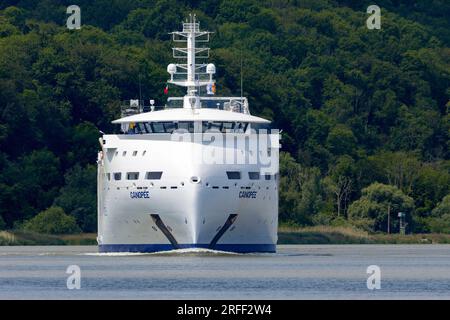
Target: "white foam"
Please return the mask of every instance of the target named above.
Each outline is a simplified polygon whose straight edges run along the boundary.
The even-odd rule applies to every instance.
[[[131,252],[100,252],[102,253],[97,252],[95,253],[82,253],[79,255],[97,256],[133,256],[148,255],[149,253]]]
[[[100,256],[131,256],[154,255],[175,255],[192,254],[227,255],[241,255],[241,253],[223,251],[204,248],[187,248],[183,249],[178,249],[165,251],[151,252],[119,252],[87,253],[83,253],[79,255]]]

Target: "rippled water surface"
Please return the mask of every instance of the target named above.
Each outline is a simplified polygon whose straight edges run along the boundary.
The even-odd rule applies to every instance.
[[[0,247],[0,299],[291,299],[450,299],[450,245],[281,245],[276,254],[234,254],[203,250],[184,250],[153,254],[99,254],[95,246],[50,246]],[[368,265],[378,265],[381,270],[381,290],[367,290]],[[67,290],[68,265],[78,265],[81,271],[81,288],[77,290]]]

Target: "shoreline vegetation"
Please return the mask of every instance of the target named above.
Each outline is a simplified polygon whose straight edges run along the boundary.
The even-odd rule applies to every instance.
[[[427,233],[421,234],[409,234],[405,235],[378,233],[372,234],[352,227],[336,226],[292,227],[280,225],[278,233],[278,244],[363,244],[450,244],[450,234]],[[50,235],[21,231],[0,231],[0,246],[31,245],[96,245],[96,233],[86,233],[63,235]]]
[[[278,244],[450,244],[450,234],[438,233],[407,234],[405,235],[398,234],[374,233],[369,233],[353,227],[343,226],[322,226],[300,227],[280,226],[278,232]]]

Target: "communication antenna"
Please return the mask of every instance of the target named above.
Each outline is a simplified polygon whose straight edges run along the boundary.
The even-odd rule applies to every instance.
[[[241,100],[241,107],[243,107],[243,54],[242,56],[243,42],[241,38],[240,47],[240,82]],[[239,22],[242,23],[242,21]]]
[[[141,74],[140,72],[138,77],[139,81],[139,109],[141,110],[142,95],[141,82]]]
[[[241,99],[241,104],[243,100],[243,67],[242,50],[242,44],[241,42],[240,55],[240,83]]]

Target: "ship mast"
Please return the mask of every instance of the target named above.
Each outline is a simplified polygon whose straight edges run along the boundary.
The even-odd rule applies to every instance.
[[[187,60],[185,64],[169,64],[167,70],[171,77],[168,82],[175,85],[182,86],[187,88],[187,93],[184,97],[183,108],[200,108],[199,88],[203,86],[213,85],[215,82],[212,77],[215,72],[215,66],[212,64],[205,64],[203,63],[197,64],[196,59],[209,58],[209,52],[210,48],[204,47],[197,47],[196,43],[209,42],[209,36],[211,32],[205,31],[200,31],[200,25],[196,20],[196,15],[190,14],[189,21],[184,22],[182,31],[171,32],[174,43],[186,43],[186,47],[176,47],[172,48],[174,58]]]

